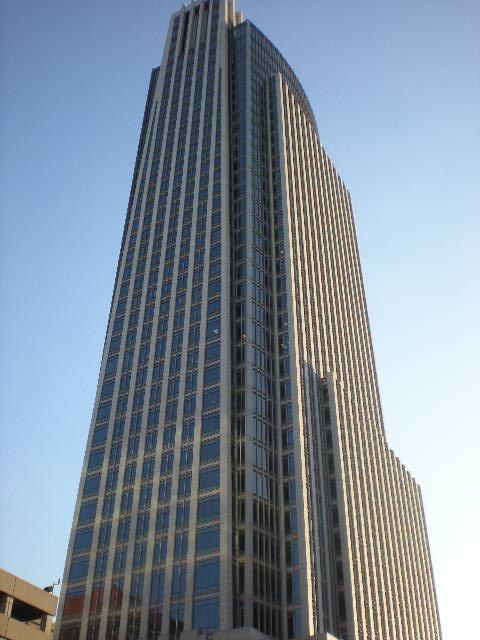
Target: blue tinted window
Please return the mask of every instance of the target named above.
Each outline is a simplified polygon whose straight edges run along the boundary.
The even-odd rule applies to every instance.
[[[214,361],[220,359],[220,344],[219,342],[209,345],[205,350],[205,361],[207,362]]]
[[[166,559],[168,543],[168,539],[165,537],[155,541],[153,559],[154,564],[163,563]]]
[[[82,550],[86,550],[90,548],[92,543],[93,535],[93,527],[92,527],[78,531],[75,538],[74,547],[74,552]]]
[[[213,277],[217,275],[221,274],[221,264],[220,260],[215,262],[211,263],[210,268],[209,277]]]
[[[187,532],[176,534],[175,538],[174,555],[175,559],[180,559],[182,556],[186,558],[188,551],[188,530]]]
[[[211,298],[221,293],[221,280],[219,279],[214,281],[209,284],[208,293],[208,297]]]
[[[110,351],[108,352],[113,353],[119,351],[121,342],[121,336],[116,336],[118,337],[112,338],[110,345]]]
[[[208,553],[219,549],[220,543],[220,529],[219,524],[215,526],[202,529],[197,532],[197,554]]]
[[[206,338],[207,340],[212,339],[219,336],[220,332],[220,317],[217,317],[207,322]]]
[[[100,482],[101,475],[100,474],[90,477],[85,480],[83,496],[95,495],[98,494]]]
[[[221,245],[220,243],[211,247],[210,252],[210,259],[211,259],[222,256],[221,255]]]
[[[163,531],[167,531],[169,526],[169,514],[170,512],[168,508],[164,509],[159,509],[157,513],[156,525],[156,529],[157,533]]]
[[[220,403],[220,390],[219,387],[204,391],[203,396],[203,410],[207,410],[219,407]]]
[[[204,378],[204,385],[207,386],[220,381],[220,366],[218,365],[216,366],[205,369]]]
[[[97,467],[101,466],[103,463],[104,453],[104,449],[99,450],[92,453],[91,452],[88,464],[88,469],[90,470]]]
[[[202,418],[202,436],[217,433],[219,432],[220,422],[220,418],[219,414],[213,414]]]
[[[218,599],[209,599],[194,603],[193,612],[193,628],[208,632],[217,630],[219,627],[219,603]]]
[[[186,579],[186,565],[182,565],[173,567],[172,590],[172,597],[182,595],[185,593]]]
[[[182,433],[182,440],[185,441],[192,440],[194,436],[195,422],[192,420],[188,420],[183,424]]]
[[[164,581],[165,575],[164,571],[153,571],[152,576],[151,589],[150,604],[160,603],[163,601],[164,589]]]
[[[299,574],[296,570],[293,574],[293,591],[295,605],[300,603],[300,579]]]
[[[117,542],[119,543],[127,541],[129,537],[131,520],[128,518],[124,518],[119,520],[117,537]]]
[[[92,446],[98,445],[103,443],[107,440],[108,427],[103,427],[95,430],[92,439]]]
[[[201,444],[200,460],[202,463],[219,458],[220,452],[220,441],[217,437],[217,439]]]
[[[95,517],[97,505],[96,499],[95,501],[82,505],[80,509],[78,522],[81,524],[93,520]]]
[[[113,381],[107,382],[103,384],[101,395],[101,399],[103,400],[107,398],[109,398],[113,395],[113,391],[115,382],[113,379]]]
[[[207,469],[200,471],[199,478],[199,489],[205,491],[214,488],[218,487],[220,483],[220,470],[218,466],[213,468]]]
[[[99,547],[108,545],[110,541],[111,531],[111,524],[107,524],[109,525],[104,525],[100,528],[99,535],[99,542],[98,540]]]
[[[219,589],[219,558],[215,559],[196,563],[194,589],[195,593],[199,593],[209,591],[214,591]]]
[[[104,420],[106,420],[109,416],[110,415],[111,403],[106,403],[108,404],[101,405],[98,410],[97,417],[97,421]]]
[[[179,477],[178,492],[178,496],[182,497],[185,496],[190,496],[191,492],[191,482],[192,478],[191,474]]]
[[[105,371],[105,376],[111,375],[115,373],[117,368],[118,360],[118,355],[117,355],[108,359]]]
[[[207,316],[214,315],[221,312],[221,302],[219,298],[208,303],[207,312]]]
[[[213,497],[205,498],[199,500],[197,514],[198,522],[206,522],[210,520],[214,520],[219,518],[220,514],[220,498],[218,495]]]
[[[72,561],[69,575],[69,579],[79,579],[86,578],[88,571],[89,557],[76,560]]]

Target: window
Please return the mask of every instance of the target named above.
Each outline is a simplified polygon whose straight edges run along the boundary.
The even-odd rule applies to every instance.
[[[207,600],[203,600],[199,602],[194,602],[193,613],[193,628],[200,630],[203,632],[209,632],[217,630],[219,627],[219,603],[218,599],[209,599]]]
[[[85,480],[83,496],[97,495],[99,490],[100,481],[101,475],[99,474],[94,476],[89,477]]]
[[[194,593],[199,593],[218,590],[220,581],[219,576],[219,558],[196,563],[194,589]]]
[[[112,583],[110,599],[110,609],[113,611],[121,609],[123,597],[123,578],[117,578],[112,580]]]
[[[63,619],[74,617],[81,616],[83,610],[85,595],[85,586],[80,586],[67,589],[65,597],[63,613]]]
[[[206,333],[206,341],[216,338],[220,335],[220,317],[212,319],[207,322]]]
[[[174,401],[167,404],[166,408],[165,419],[166,422],[175,421],[177,416],[178,401]]]
[[[134,548],[133,563],[133,567],[137,568],[145,566],[146,555],[147,549],[147,542],[137,542]]]
[[[198,502],[197,518],[199,523],[218,519],[220,516],[220,497],[217,495],[212,497],[200,499]]]
[[[165,572],[163,571],[153,571],[152,574],[150,602],[151,605],[160,603],[163,601],[164,591]]]
[[[220,299],[216,299],[216,300],[211,301],[208,303],[207,310],[207,315],[209,316],[214,315],[221,312],[221,303]]]
[[[127,464],[125,468],[124,479],[124,486],[129,484],[133,484],[135,482],[136,468],[136,464],[134,461],[133,463]]]
[[[96,578],[100,577],[104,577],[106,574],[108,558],[108,551],[98,552],[95,564],[94,577]]]
[[[285,534],[288,535],[297,531],[297,516],[296,511],[297,510],[293,509],[289,512],[285,513],[284,517],[285,525]]]
[[[119,462],[120,460],[122,448],[122,442],[112,445],[110,452],[110,457],[109,464],[115,464]]]
[[[171,427],[169,428],[165,428],[163,438],[163,446],[166,448],[173,447],[175,444],[175,435],[176,431],[175,427]]]
[[[140,513],[137,517],[137,522],[136,537],[138,538],[147,536],[149,527],[150,514],[147,510],[147,512]]]
[[[221,359],[220,358],[220,342],[216,342],[206,347],[205,352],[205,362],[209,362],[217,360]]]
[[[117,539],[117,543],[125,542],[128,540],[130,531],[130,522],[131,522],[130,518],[124,518],[119,520],[118,526]]]
[[[193,458],[193,447],[191,446],[186,446],[181,449],[180,465],[182,467],[180,468],[191,467]]]
[[[145,460],[144,459],[142,470],[142,480],[149,479],[153,477],[154,473],[155,459],[151,457]]]
[[[185,559],[187,555],[188,551],[188,531],[186,531],[175,535],[175,541],[174,556],[176,560],[183,558]]]
[[[133,489],[129,489],[131,490],[125,491],[123,492],[121,496],[121,502],[120,509],[121,513],[128,513],[131,511],[133,502]]]
[[[193,394],[192,396],[187,396],[184,401],[184,415],[186,416],[194,414],[196,409],[196,398]]]
[[[97,500],[87,503],[81,506],[79,514],[78,524],[83,524],[92,520],[95,519],[96,510],[97,506]]]
[[[138,454],[139,442],[139,436],[133,436],[135,437],[130,437],[128,443],[128,448],[127,453],[128,457],[132,457],[137,455]]]
[[[81,579],[86,578],[88,572],[89,558],[83,558],[72,561],[70,569],[69,578],[71,580],[77,580]]]
[[[73,550],[74,552],[83,551],[90,549],[93,537],[93,527],[89,527],[89,528],[78,531],[75,538],[75,541]]]
[[[186,565],[177,565],[173,567],[172,588],[172,597],[178,597],[185,594],[186,578]]]
[[[219,458],[220,454],[220,442],[219,438],[214,439],[214,440],[201,444],[200,458],[200,462],[203,463]]]
[[[153,556],[153,564],[159,564],[164,563],[166,560],[168,543],[168,539],[169,538],[165,537],[155,541]]]
[[[151,500],[152,494],[152,483],[148,483],[150,484],[142,485],[140,490],[139,507],[141,509],[149,508]]]
[[[193,373],[188,373],[186,377],[185,387],[185,391],[195,391],[197,386],[197,373],[195,372],[191,372]]]
[[[115,552],[113,569],[114,573],[117,573],[125,570],[126,565],[127,547],[117,548]]]
[[[221,292],[221,281],[222,280],[218,279],[209,283],[208,294],[208,298],[212,298],[220,294]]]
[[[169,513],[170,513],[168,508],[164,509],[159,509],[157,513],[156,528],[156,532],[168,531],[169,523]]]
[[[218,408],[220,404],[220,391],[219,387],[217,387],[212,389],[204,391],[203,396],[203,410],[207,411],[211,409]]]
[[[106,381],[103,385],[101,395],[101,400],[105,400],[106,399],[112,397],[115,383],[115,380],[107,382]]]
[[[213,414],[202,418],[202,436],[214,434],[219,432],[220,422],[220,418],[219,414]]]
[[[220,378],[220,367],[218,364],[217,366],[206,368],[204,374],[204,386],[208,386],[219,382]]]
[[[108,428],[107,426],[96,429],[94,432],[92,440],[92,447],[105,443],[105,442],[107,438]]]
[[[177,503],[176,518],[176,526],[177,530],[185,527],[185,528],[189,526],[190,510],[190,505],[189,501],[182,501]]]
[[[99,547],[108,546],[110,542],[111,530],[111,524],[105,524],[107,525],[102,525],[100,528],[98,541],[98,545]]]
[[[160,482],[159,487],[159,502],[168,502],[170,501],[171,493],[171,481],[169,478],[168,480],[164,480]]]
[[[102,466],[105,452],[104,449],[100,449],[102,450],[91,452],[88,464],[88,469],[89,471],[100,466]]]
[[[105,376],[107,376],[115,374],[117,368],[118,360],[118,355],[111,357],[107,360],[107,363],[105,371]]]
[[[220,529],[219,524],[215,526],[202,529],[197,532],[197,544],[196,549],[198,554],[210,553],[210,552],[218,550],[220,545]]]
[[[160,469],[160,473],[163,474],[171,473],[173,468],[173,462],[174,454],[173,452],[170,452],[162,454]]]
[[[220,470],[218,466],[213,468],[208,468],[200,471],[199,478],[199,487],[200,491],[207,491],[211,489],[216,488],[220,485]]]
[[[146,434],[145,445],[145,451],[151,451],[155,449],[157,444],[157,440],[158,434],[157,430],[153,430],[155,431],[151,431]]]
[[[178,638],[181,632],[184,628],[184,605],[180,603],[173,603],[171,606],[170,613],[169,630],[171,638]]]
[[[191,483],[192,477],[190,473],[179,478],[178,491],[178,497],[190,496],[191,492]]]
[[[182,434],[182,441],[188,441],[193,440],[194,436],[195,423],[193,420],[189,420],[183,423]]]

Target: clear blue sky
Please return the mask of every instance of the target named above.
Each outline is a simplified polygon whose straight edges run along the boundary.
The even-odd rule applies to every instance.
[[[321,139],[350,189],[353,199],[389,443],[422,485],[445,640],[454,640],[472,634],[472,615],[478,609],[479,453],[479,291],[480,173],[479,1],[460,0],[344,1],[239,0],[238,7],[271,38],[297,71],[316,113]],[[0,102],[1,316],[0,565],[42,585],[61,575],[94,395],[132,171],[150,70],[160,62],[169,15],[181,5],[174,0],[83,0],[0,0]]]

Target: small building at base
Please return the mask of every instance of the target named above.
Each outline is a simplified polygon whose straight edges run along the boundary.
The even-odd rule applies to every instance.
[[[49,640],[53,637],[52,618],[56,613],[58,598],[54,595],[0,568],[0,640]]]

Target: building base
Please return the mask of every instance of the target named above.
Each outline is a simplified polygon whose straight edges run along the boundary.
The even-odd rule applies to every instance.
[[[228,631],[219,631],[207,633],[203,633],[197,630],[183,631],[180,637],[180,640],[269,640],[270,637],[253,628],[239,628]],[[328,633],[312,636],[306,636],[303,640],[338,640],[336,637]],[[164,640],[168,640],[166,636]]]

